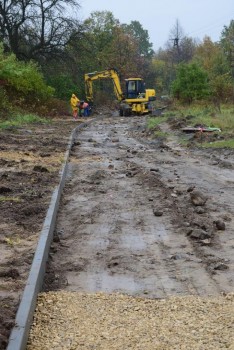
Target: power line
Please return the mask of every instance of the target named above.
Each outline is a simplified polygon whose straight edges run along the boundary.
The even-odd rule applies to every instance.
[[[213,21],[209,24],[205,26],[199,28],[195,30],[188,33],[188,35],[192,35],[192,34],[201,32],[208,29],[212,29],[217,28],[224,23],[224,16],[221,20],[221,17],[218,21],[220,22],[217,23],[217,20]],[[225,18],[227,18],[226,16]],[[231,22],[231,19],[230,20]]]

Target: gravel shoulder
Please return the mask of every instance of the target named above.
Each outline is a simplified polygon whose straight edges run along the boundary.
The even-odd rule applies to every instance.
[[[40,295],[34,323],[27,350],[84,349],[96,349],[105,350],[114,349],[167,350],[178,349],[185,350],[189,349],[200,350],[234,349],[234,335],[233,331],[234,317],[234,294],[225,297],[209,298],[203,298],[194,296],[180,297],[171,297],[167,299],[153,300],[118,294],[94,294],[67,292],[51,292]],[[50,326],[50,332],[48,332],[48,322]]]

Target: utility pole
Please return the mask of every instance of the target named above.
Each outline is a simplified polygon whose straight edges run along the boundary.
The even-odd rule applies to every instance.
[[[179,23],[177,18],[175,32],[175,37],[171,39],[169,39],[173,41],[173,47],[175,48],[177,55],[177,64],[180,60],[180,53],[179,40],[180,42],[179,33]]]

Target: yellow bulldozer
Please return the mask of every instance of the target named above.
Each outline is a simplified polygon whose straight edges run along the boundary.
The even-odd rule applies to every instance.
[[[146,114],[151,113],[152,109],[151,101],[155,101],[156,97],[155,89],[145,89],[145,85],[143,79],[139,78],[131,78],[125,79],[125,84],[126,88],[124,93],[122,90],[121,85],[118,73],[114,68],[101,71],[97,71],[90,73],[85,74],[85,88],[86,98],[89,103],[93,103],[93,81],[100,79],[111,79],[113,83],[114,89],[115,94],[119,102],[119,116],[129,116],[133,114],[138,115]]]

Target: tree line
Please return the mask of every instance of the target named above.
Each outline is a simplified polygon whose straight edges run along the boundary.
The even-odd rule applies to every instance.
[[[129,24],[123,24],[109,11],[94,12],[82,22],[78,20],[80,5],[77,0],[69,0],[65,2],[61,0],[1,0],[0,5],[0,39],[1,43],[0,66],[0,96],[5,96],[11,92],[27,96],[30,87],[24,88],[27,79],[37,100],[46,94],[66,101],[74,91],[78,96],[84,96],[84,86],[83,77],[85,73],[95,70],[101,70],[115,67],[119,72],[121,80],[131,76],[143,77],[147,86],[156,89],[158,95],[171,95],[175,98],[187,103],[200,99],[209,99],[219,103],[233,101],[234,97],[233,85],[234,79],[234,20],[224,27],[220,35],[220,40],[217,44],[207,37],[201,42],[183,34],[183,31],[177,20],[175,27],[171,29],[166,45],[155,53],[148,33],[138,21],[133,21]],[[31,72],[31,76],[35,79],[34,83],[25,72],[27,67]],[[98,92],[106,89],[101,82],[97,87]],[[45,85],[52,87],[46,89]]]

